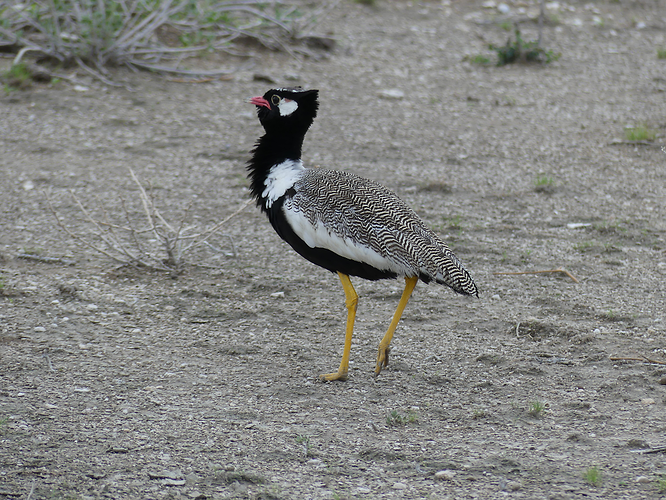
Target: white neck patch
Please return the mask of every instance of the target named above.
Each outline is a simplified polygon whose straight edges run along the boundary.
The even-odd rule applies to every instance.
[[[281,163],[274,165],[270,170],[264,182],[266,187],[262,193],[262,198],[265,200],[266,208],[270,208],[275,201],[286,193],[297,181],[305,171],[301,160],[286,160]]]
[[[296,101],[284,98],[280,100],[278,106],[279,112],[281,116],[289,116],[298,109],[298,104]]]

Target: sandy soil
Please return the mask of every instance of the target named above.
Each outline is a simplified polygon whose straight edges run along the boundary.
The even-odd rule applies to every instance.
[[[528,18],[535,10],[531,2],[510,2],[506,16],[480,2],[341,4],[320,27],[338,38],[337,48],[315,61],[258,51],[254,67],[237,72],[232,80],[184,84],[145,74],[113,73],[134,91],[84,80],[87,91],[64,82],[1,95],[0,99],[0,499],[227,499],[663,498],[666,490],[666,410],[666,153],[666,60],[657,59],[657,49],[666,47],[666,2],[644,1],[551,4],[543,43],[562,57],[548,66],[483,66],[470,63],[464,56],[491,55],[487,43],[504,44],[507,34],[497,22]],[[94,231],[70,195],[70,191],[99,218],[125,225],[123,203],[134,225],[142,226],[139,195],[128,168],[152,189],[165,220],[206,229],[238,209],[248,197],[243,164],[261,129],[247,98],[264,93],[272,85],[255,76],[321,89],[321,112],[305,142],[307,164],[347,170],[378,180],[394,190],[446,239],[477,279],[480,299],[462,298],[437,285],[418,285],[394,339],[390,367],[373,379],[376,348],[400,296],[401,282],[354,282],[361,297],[348,382],[320,383],[317,375],[337,369],[343,345],[345,313],[343,292],[336,277],[303,261],[275,235],[265,217],[251,206],[229,221],[209,243],[185,255],[188,264],[180,275],[120,267],[108,258],[76,243],[57,227],[46,198],[70,230],[86,236]],[[624,126],[643,123],[658,131],[656,140],[643,145],[624,142]],[[579,281],[562,274],[499,275],[495,272],[534,272],[562,267]],[[220,56],[201,61],[210,66],[237,66]],[[524,39],[536,38],[536,23],[522,23]],[[23,252],[57,260],[19,259]]]

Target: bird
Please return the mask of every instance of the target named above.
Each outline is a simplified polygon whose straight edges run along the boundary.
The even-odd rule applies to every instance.
[[[256,143],[247,166],[251,195],[278,235],[305,259],[338,275],[344,291],[347,320],[342,360],[337,371],[319,376],[324,381],[347,380],[354,325],[359,297],[352,284],[350,277],[374,280],[404,278],[405,286],[388,329],[380,342],[374,371],[376,376],[388,366],[390,345],[401,316],[418,281],[433,282],[446,285],[459,294],[478,297],[478,289],[472,277],[459,259],[413,210],[394,193],[379,183],[345,171],[305,167],[302,158],[302,148],[305,136],[317,115],[319,104],[319,90],[290,87],[271,89],[263,95],[249,100],[256,108],[259,121],[265,132]]]

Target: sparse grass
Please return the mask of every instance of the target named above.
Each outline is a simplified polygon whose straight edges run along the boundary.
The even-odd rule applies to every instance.
[[[602,480],[601,473],[600,469],[596,466],[593,466],[586,469],[583,474],[583,477],[586,482],[592,486],[596,487],[600,485]]]
[[[657,481],[657,486],[658,492],[662,494],[666,492],[666,475],[660,477]]]
[[[466,55],[465,60],[473,64],[482,65],[487,65],[491,64],[491,62],[490,58],[486,56],[481,54],[476,54],[478,55],[471,56],[467,56]]]
[[[504,46],[496,46],[490,43],[489,48],[497,53],[498,57],[497,65],[501,66],[517,62],[530,63],[542,63],[546,64],[558,60],[561,55],[560,53],[555,53],[551,50],[546,50],[540,47],[538,42],[534,41],[529,42],[525,42],[522,38],[520,31],[517,27],[514,32],[515,40],[512,41],[510,36]]]
[[[487,418],[487,414],[484,409],[480,409],[477,408],[473,409],[473,413],[472,418],[476,420],[477,419]]]
[[[443,217],[444,223],[449,229],[454,229],[458,230],[462,229],[462,218],[459,214],[455,216],[451,217]]]
[[[595,247],[595,243],[592,241],[584,241],[579,243],[575,244],[573,248],[577,251],[583,253],[592,251]]]
[[[547,193],[549,194],[555,191],[555,183],[553,178],[549,176],[545,175],[539,175],[534,182],[534,191],[541,193]]]
[[[497,26],[504,30],[508,32],[512,30],[514,26],[513,23],[507,20],[506,21],[502,21],[497,23]]]
[[[657,58],[660,59],[666,59],[666,48],[659,48],[661,49],[657,49]]]
[[[528,411],[529,415],[535,418],[540,418],[545,414],[546,404],[538,400],[534,400],[529,403]]]
[[[14,90],[24,89],[30,87],[32,80],[32,73],[26,64],[21,62],[12,65],[2,76],[2,79],[5,83],[5,92],[8,93]]]
[[[413,424],[418,423],[418,416],[416,412],[410,409],[406,414],[396,411],[398,410],[393,410],[386,416],[386,421],[387,425],[392,426],[404,426],[408,424]]]
[[[647,124],[643,123],[637,125],[625,127],[625,139],[628,141],[651,141],[655,140],[656,136],[656,130],[652,129]]]
[[[305,435],[299,435],[295,438],[297,443],[302,445],[304,449],[304,453],[306,458],[310,456],[311,452],[310,437]]]

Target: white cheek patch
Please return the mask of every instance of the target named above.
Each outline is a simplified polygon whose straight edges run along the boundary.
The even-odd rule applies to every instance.
[[[297,110],[298,104],[296,101],[284,98],[286,99],[281,99],[278,105],[279,112],[281,116],[288,116]]]

